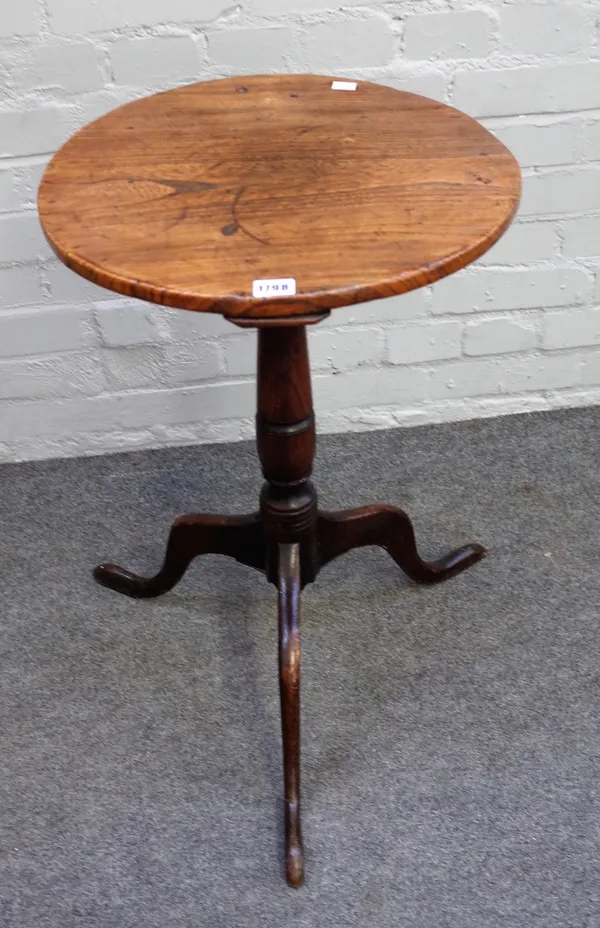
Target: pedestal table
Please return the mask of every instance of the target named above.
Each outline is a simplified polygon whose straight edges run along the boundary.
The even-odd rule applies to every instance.
[[[409,515],[382,503],[343,512],[321,512],[310,476],[316,444],[306,332],[335,309],[419,288],[464,267],[486,251],[508,227],[519,201],[520,173],[514,158],[496,138],[470,117],[433,100],[366,82],[352,83],[319,76],[285,75],[236,78],[190,85],[125,105],[85,127],[64,145],[46,170],[38,197],[44,231],[61,260],[81,276],[119,293],[182,310],[222,314],[235,325],[258,329],[258,453],[265,479],[258,512],[244,516],[193,514],[180,517],[172,526],[162,570],[149,580],[109,563],[96,567],[95,579],[116,591],[140,598],[164,594],[180,580],[192,559],[207,552],[228,555],[262,572],[278,589],[280,689],[283,739],[286,876],[292,886],[303,882],[304,860],[300,821],[300,594],[324,565],[353,547],[381,545],[415,583],[439,583],[472,565],[486,553],[481,545],[469,544],[430,564],[419,557]]]

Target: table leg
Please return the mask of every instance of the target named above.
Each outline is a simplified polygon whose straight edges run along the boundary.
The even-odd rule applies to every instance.
[[[319,513],[317,527],[319,568],[339,556],[353,549],[371,545],[383,547],[406,574],[415,582],[427,584],[439,583],[459,573],[486,556],[486,550],[480,544],[469,544],[454,550],[437,561],[425,562],[418,553],[414,531],[410,518],[403,510],[384,505],[373,505],[343,512]]]
[[[265,542],[260,514],[237,517],[197,514],[179,517],[172,526],[162,569],[154,577],[145,578],[112,564],[102,564],[95,569],[94,576],[98,583],[119,592],[137,598],[146,598],[158,596],[172,589],[182,577],[193,559],[203,554],[214,553],[226,555],[264,572],[266,568]]]
[[[299,625],[300,617],[300,549],[298,544],[279,544],[278,549],[279,656],[280,693],[283,748],[284,778],[285,866],[288,883],[295,887],[300,886],[304,878],[304,858],[301,832],[300,809],[300,668],[301,654]]]

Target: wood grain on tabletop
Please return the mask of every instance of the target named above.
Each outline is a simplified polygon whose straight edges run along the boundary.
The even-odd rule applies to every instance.
[[[399,293],[430,283],[467,265],[491,246],[509,225],[520,196],[520,170],[511,153],[479,123],[454,109],[424,97],[361,81],[354,92],[332,90],[332,78],[307,75],[275,75],[237,78],[193,84],[127,104],[83,128],[55,155],[44,176],[39,195],[40,217],[49,242],[65,264],[95,283],[123,294],[174,307],[220,313],[241,319],[300,316]],[[298,293],[283,299],[252,298],[253,280],[294,277]]]

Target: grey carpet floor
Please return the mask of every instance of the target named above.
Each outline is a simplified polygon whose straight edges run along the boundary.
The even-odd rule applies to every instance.
[[[473,539],[489,546],[490,558],[446,584],[429,589],[410,584],[382,550],[355,551],[329,566],[303,597],[303,789],[307,882],[295,892],[283,880],[275,592],[258,574],[224,557],[198,559],[175,591],[158,600],[135,602],[94,585],[90,567],[106,558],[149,573],[159,566],[171,518],[188,510],[249,511],[262,483],[251,444],[178,449],[1,467],[0,482],[0,924],[4,928],[284,928],[288,926],[439,928],[595,928],[600,917],[600,408],[320,439],[316,475],[323,508],[341,508],[378,500],[406,507],[413,518],[424,557]]]

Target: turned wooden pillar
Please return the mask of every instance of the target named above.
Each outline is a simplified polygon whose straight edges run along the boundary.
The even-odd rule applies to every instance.
[[[267,577],[272,582],[278,584],[278,543],[298,543],[300,548],[301,585],[312,582],[316,576],[317,546],[316,535],[317,513],[317,494],[310,479],[316,444],[316,438],[306,331],[305,326],[267,327],[258,329],[258,367],[257,390],[258,395],[257,436],[258,454],[266,480],[261,495],[260,506],[267,543]]]

